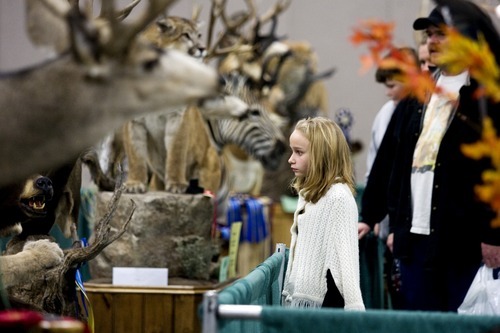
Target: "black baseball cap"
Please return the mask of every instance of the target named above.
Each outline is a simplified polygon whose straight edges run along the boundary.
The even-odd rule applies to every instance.
[[[438,8],[434,8],[431,12],[428,17],[422,17],[415,20],[413,24],[413,29],[416,30],[424,30],[428,28],[430,26],[434,26],[438,27],[443,24],[445,24],[445,20],[440,11]]]

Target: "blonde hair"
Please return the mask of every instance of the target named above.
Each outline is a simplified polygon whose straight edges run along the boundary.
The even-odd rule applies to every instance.
[[[354,195],[355,193],[355,188],[352,161],[350,148],[342,131],[338,125],[330,119],[324,117],[305,118],[297,122],[295,129],[301,132],[309,142],[309,166],[306,175],[295,177],[292,183],[292,187],[303,196],[305,200],[310,202],[315,203],[325,194],[334,183],[344,183],[348,185]]]

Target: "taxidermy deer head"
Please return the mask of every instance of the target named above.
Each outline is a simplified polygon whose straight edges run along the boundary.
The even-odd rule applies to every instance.
[[[55,167],[76,157],[81,151],[97,142],[124,122],[138,115],[158,111],[217,96],[223,83],[214,69],[187,56],[171,50],[160,50],[138,37],[140,32],[174,1],[170,0],[150,0],[137,20],[126,23],[123,19],[138,1],[133,2],[130,7],[120,12],[116,10],[112,0],[102,2],[100,16],[95,18],[81,12],[78,1],[52,0],[26,0],[30,35],[35,45],[51,46],[56,50],[57,57],[42,64],[15,72],[0,74],[0,108],[2,115],[0,126],[0,186],[16,182],[35,172]]]

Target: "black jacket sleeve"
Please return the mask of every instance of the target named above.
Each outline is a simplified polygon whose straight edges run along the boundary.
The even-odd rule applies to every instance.
[[[388,213],[388,187],[394,160],[396,138],[394,134],[399,105],[394,112],[390,122],[389,123],[368,177],[366,186],[364,190],[361,202],[361,221],[368,224],[372,227],[383,219]]]

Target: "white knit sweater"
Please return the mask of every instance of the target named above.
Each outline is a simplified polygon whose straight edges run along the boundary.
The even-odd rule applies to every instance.
[[[344,184],[334,184],[320,200],[315,204],[305,201],[303,197],[299,195],[298,205],[294,215],[294,222],[291,228],[291,242],[289,259],[282,296],[283,306],[302,307],[321,307],[323,301],[327,291],[326,275],[329,268],[336,284],[345,302],[345,309],[354,310],[365,310],[360,287],[358,238],[357,234],[358,212],[355,200],[348,186]]]

